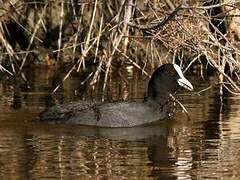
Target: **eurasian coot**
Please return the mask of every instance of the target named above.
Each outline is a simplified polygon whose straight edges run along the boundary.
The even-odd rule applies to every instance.
[[[75,102],[54,106],[42,112],[39,116],[41,121],[61,122],[68,123],[85,125],[105,127],[131,127],[141,125],[143,125],[167,118],[171,112],[172,109],[170,105],[171,99],[169,95],[173,94],[177,91],[178,87],[183,87],[189,90],[193,90],[192,84],[184,77],[180,67],[176,64],[164,64],[155,70],[151,77],[148,85],[148,89],[147,96],[144,101],[140,102],[132,101],[121,102],[107,103],[96,103],[85,101],[81,101]]]

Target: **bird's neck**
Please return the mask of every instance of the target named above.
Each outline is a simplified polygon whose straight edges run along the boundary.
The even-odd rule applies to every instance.
[[[169,99],[169,95],[171,92],[170,90],[163,87],[161,88],[150,88],[149,86],[148,91],[148,98],[147,96],[148,101],[153,102],[157,104],[161,105],[165,104],[168,100]]]

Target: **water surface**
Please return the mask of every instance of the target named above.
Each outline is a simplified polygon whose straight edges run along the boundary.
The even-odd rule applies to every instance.
[[[51,78],[53,74],[49,71],[41,69],[28,73],[29,87],[14,86],[9,83],[1,82],[0,87],[1,96],[0,103],[0,179],[7,179],[108,179],[217,179],[239,179],[240,173],[240,96],[225,94],[223,98],[223,106],[221,106],[220,99],[218,95],[218,88],[212,88],[198,95],[185,92],[179,97],[181,101],[188,110],[191,120],[187,119],[185,114],[179,108],[174,118],[153,126],[129,128],[104,128],[88,127],[77,125],[51,124],[38,122],[36,118],[37,114],[51,104],[71,101],[79,99],[95,99],[102,100],[104,96],[105,101],[143,98],[145,94],[147,79],[139,73],[129,73],[126,79],[111,77],[107,95],[102,96],[100,87],[93,91],[86,85],[81,85],[80,75],[69,78],[51,99],[48,95],[52,88]],[[190,78],[197,92],[211,85],[211,80],[202,81],[200,76]]]

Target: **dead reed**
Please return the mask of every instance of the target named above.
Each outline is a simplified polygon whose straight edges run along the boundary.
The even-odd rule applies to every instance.
[[[151,0],[147,1],[119,0],[110,1],[102,0],[77,0],[27,1],[21,0],[19,1],[3,1],[0,10],[0,25],[1,57],[0,70],[12,76],[17,75],[24,77],[21,70],[28,64],[43,64],[55,65],[55,69],[70,63],[71,65],[62,81],[67,79],[74,70],[86,69],[88,63],[97,63],[97,68],[87,79],[93,87],[100,80],[100,76],[104,74],[104,79],[103,91],[106,87],[110,73],[116,64],[132,65],[139,69],[146,75],[148,74],[146,69],[153,68],[161,63],[178,61],[180,65],[184,65],[186,71],[194,64],[198,64],[203,67],[205,62],[216,69],[219,74],[220,94],[224,86],[230,93],[240,93],[240,89],[238,85],[239,78],[240,36],[240,3],[236,1],[190,1],[181,1],[177,0],[159,1]],[[53,91],[57,90],[60,84]]]

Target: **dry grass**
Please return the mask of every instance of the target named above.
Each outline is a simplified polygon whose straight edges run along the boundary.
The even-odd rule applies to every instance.
[[[227,16],[240,7],[238,2],[226,3],[203,3],[198,1],[182,2],[178,0],[157,1],[153,0],[145,1],[123,0],[108,1],[104,0],[83,1],[81,0],[75,1],[71,0],[65,1],[61,0],[57,1],[25,1],[21,0],[14,3],[4,2],[0,11],[1,16],[0,29],[1,51],[1,59],[0,70],[12,76],[22,74],[22,68],[28,64],[40,64],[38,63],[53,65],[58,68],[67,63],[72,65],[63,79],[67,79],[73,70],[77,70],[86,69],[89,62],[98,64],[96,70],[90,74],[87,80],[91,81],[92,86],[98,82],[103,71],[104,73],[104,83],[103,90],[105,90],[108,82],[109,74],[115,65],[130,64],[141,70],[147,76],[146,68],[152,68],[163,63],[177,61],[185,65],[185,72],[193,65],[197,63],[203,65],[203,60],[215,68],[219,75],[219,83],[233,93],[240,93],[240,89],[236,82],[239,80],[239,61],[240,50],[239,39],[234,39],[229,33],[228,24],[231,18]],[[218,25],[213,23],[213,19],[219,19],[219,24],[224,24],[227,30],[224,33]],[[222,10],[217,14],[212,13],[217,8]],[[230,74],[225,71],[227,65],[230,69]],[[59,86],[57,86],[53,92],[57,90]],[[25,40],[27,44],[21,43]],[[12,31],[12,27],[17,27]]]

